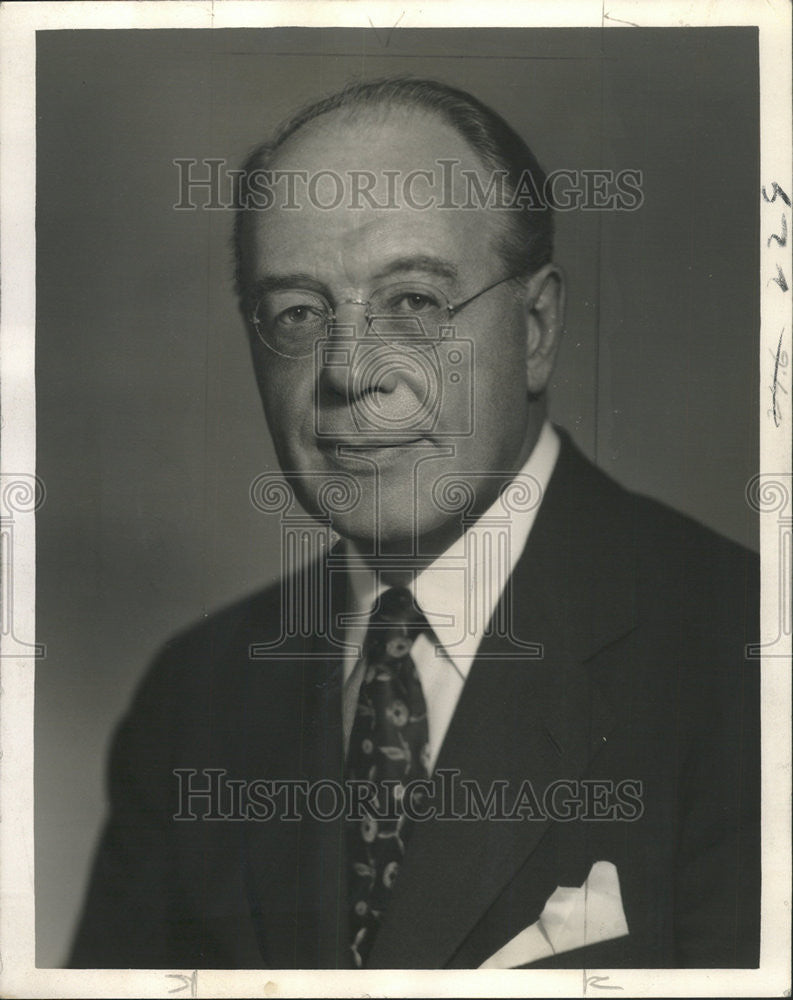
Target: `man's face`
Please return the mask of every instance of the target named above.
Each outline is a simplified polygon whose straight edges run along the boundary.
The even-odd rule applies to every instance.
[[[268,291],[260,316],[278,332],[251,335],[254,363],[265,412],[282,470],[291,474],[300,501],[311,513],[323,513],[318,490],[334,478],[356,483],[361,495],[350,509],[332,515],[335,529],[370,551],[375,535],[384,550],[414,551],[414,546],[444,547],[457,532],[461,515],[450,513],[450,476],[466,482],[473,491],[475,512],[493,501],[500,483],[523,464],[537,432],[537,421],[526,385],[531,352],[526,285],[508,281],[485,293],[448,321],[454,341],[438,338],[437,318],[426,339],[416,334],[436,299],[455,305],[510,274],[496,249],[503,223],[495,211],[483,209],[376,208],[351,195],[351,171],[369,171],[378,178],[375,198],[382,204],[386,170],[402,179],[417,168],[434,169],[437,159],[458,159],[459,168],[485,172],[476,155],[452,128],[424,113],[395,109],[386,114],[325,115],[302,129],[278,152],[274,170],[333,171],[344,183],[344,197],[337,209],[320,208],[334,200],[335,187],[317,187],[318,198],[298,197],[299,207],[252,213],[243,247],[246,286]],[[335,324],[306,357],[287,357],[277,337],[303,336],[306,323],[317,325],[317,304],[326,301],[333,310]],[[379,309],[369,325],[365,304],[374,300]]]

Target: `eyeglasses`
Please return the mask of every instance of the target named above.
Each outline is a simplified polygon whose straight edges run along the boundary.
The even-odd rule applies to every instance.
[[[431,341],[441,336],[441,328],[466,306],[487,292],[522,275],[517,273],[498,280],[461,302],[453,305],[446,295],[434,286],[417,281],[391,283],[374,290],[369,299],[345,299],[337,303],[364,306],[367,334],[389,343]],[[262,341],[274,352],[288,358],[300,358],[312,355],[317,340],[328,336],[330,330],[337,322],[336,311],[326,298],[317,292],[297,288],[269,290],[255,304],[250,316],[251,323]]]

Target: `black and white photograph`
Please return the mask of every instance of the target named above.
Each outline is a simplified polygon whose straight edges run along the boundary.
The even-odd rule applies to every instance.
[[[2,518],[0,987],[13,996],[596,996],[772,996],[790,992],[791,304],[791,5],[775,2],[472,5],[212,3],[176,3],[5,4],[2,9]]]

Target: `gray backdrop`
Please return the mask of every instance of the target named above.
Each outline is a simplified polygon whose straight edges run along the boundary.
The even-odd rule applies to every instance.
[[[36,696],[36,864],[38,965],[58,965],[66,953],[104,806],[103,778],[108,737],[149,659],[167,635],[201,615],[271,580],[279,572],[278,525],[250,506],[247,487],[257,474],[275,468],[231,288],[230,212],[178,212],[177,158],[224,158],[236,167],[249,148],[295,107],[353,78],[405,72],[435,77],[470,90],[505,116],[529,141],[546,169],[642,169],[645,205],[634,213],[570,212],[558,217],[558,259],[570,276],[567,332],[552,390],[552,414],[599,464],[629,486],[658,497],[745,544],[756,546],[757,525],[744,500],[744,487],[758,464],[758,128],[756,29],[476,30],[289,30],[38,32],[37,327],[38,470],[48,494],[38,518],[38,636],[48,654],[38,665]]]

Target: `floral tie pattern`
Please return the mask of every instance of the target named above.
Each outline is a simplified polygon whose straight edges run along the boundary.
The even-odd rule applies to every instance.
[[[393,587],[382,594],[372,614],[364,647],[365,673],[360,688],[347,761],[347,778],[374,783],[377,792],[371,808],[363,805],[364,819],[348,821],[347,846],[351,944],[354,967],[364,967],[402,862],[411,827],[400,804],[406,782],[428,777],[428,725],[425,699],[410,650],[417,635],[429,627],[407,587]]]

